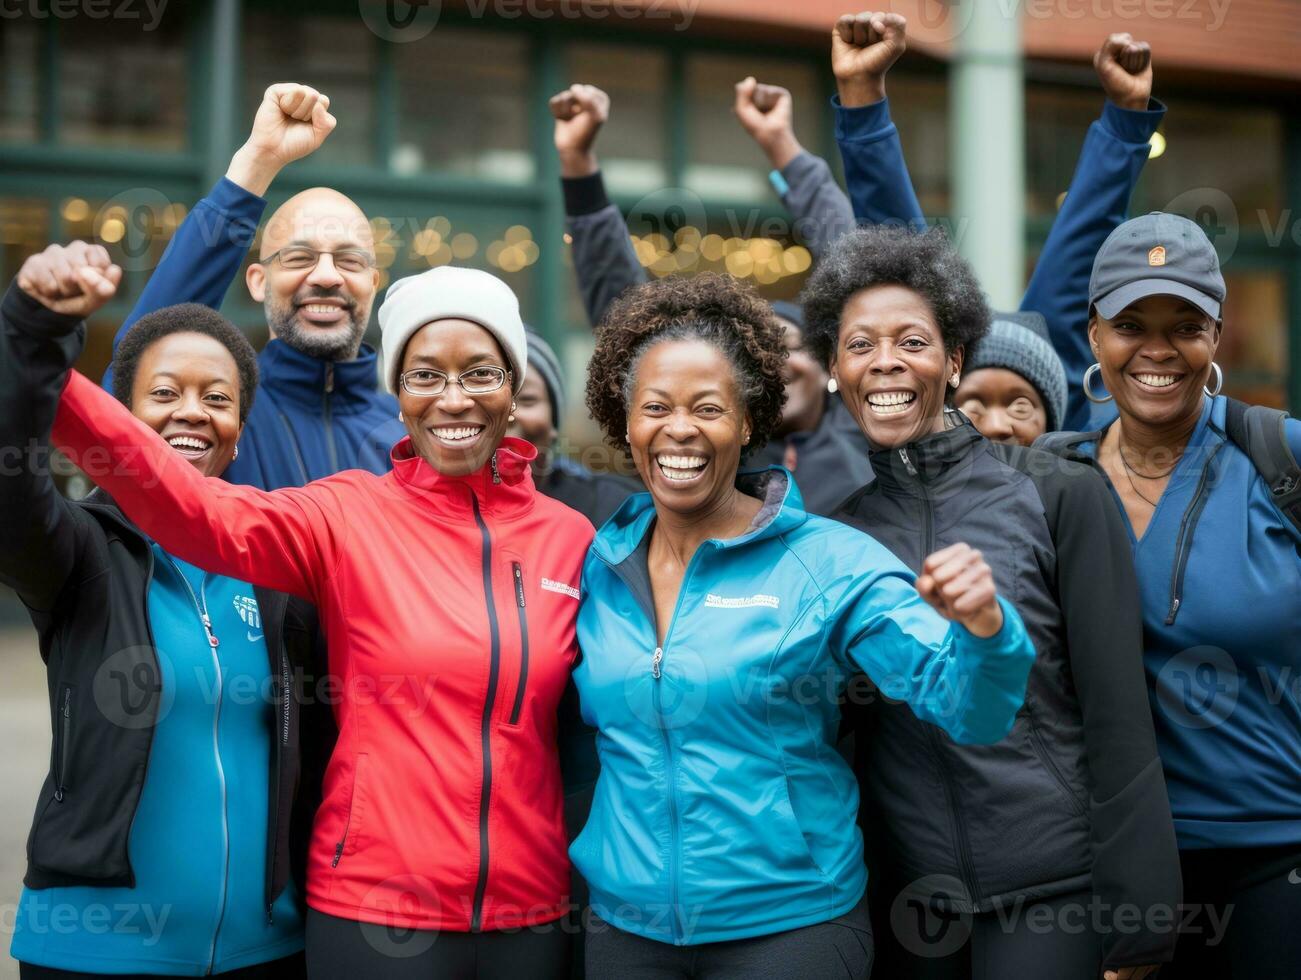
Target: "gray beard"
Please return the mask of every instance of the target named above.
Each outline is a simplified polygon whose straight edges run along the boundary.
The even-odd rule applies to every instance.
[[[351,360],[357,358],[366,326],[357,317],[355,311],[348,311],[348,330],[323,332],[317,328],[301,326],[292,307],[285,309],[276,309],[269,297],[264,303],[264,312],[272,335],[296,351],[314,359],[335,362]]]

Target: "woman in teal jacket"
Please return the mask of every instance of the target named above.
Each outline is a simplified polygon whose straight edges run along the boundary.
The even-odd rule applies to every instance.
[[[600,331],[588,381],[588,406],[612,443],[625,443],[650,493],[633,496],[600,531],[585,564],[578,630],[584,658],[575,673],[585,720],[597,727],[602,769],[589,822],[570,852],[591,887],[593,916],[587,947],[587,970],[594,977],[698,976],[865,976],[873,944],[862,897],[866,884],[854,775],[835,749],[840,697],[851,674],[863,670],[886,692],[961,741],[995,742],[1005,735],[1021,702],[1034,651],[1016,611],[996,595],[990,570],[979,554],[961,543],[931,556],[918,578],[872,537],[805,513],[788,472],[778,467],[737,477],[742,453],[761,445],[781,415],[783,342],[770,310],[754,294],[725,276],[659,280],[633,289],[613,306]]]

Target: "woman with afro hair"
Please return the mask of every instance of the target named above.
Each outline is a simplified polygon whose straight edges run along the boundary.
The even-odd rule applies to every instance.
[[[789,472],[779,467],[739,473],[744,458],[768,438],[781,417],[784,335],[765,302],[730,277],[704,275],[637,285],[613,305],[599,329],[587,387],[587,403],[611,444],[627,450],[649,492],[635,495],[602,527],[584,564],[578,631],[583,658],[575,672],[585,720],[597,727],[601,771],[589,821],[569,852],[590,886],[594,917],[587,938],[587,973],[595,977],[866,976],[874,949],[863,897],[866,880],[853,774],[835,748],[840,696],[851,673],[862,671],[915,711],[920,723],[960,743],[995,742],[1005,735],[1022,700],[1026,672],[1034,656],[1018,614],[997,594],[988,566],[967,545],[958,542],[928,557],[918,577],[870,536],[805,512]]]
[[[1141,977],[1173,954],[1174,929],[1159,927],[1181,900],[1177,852],[1143,676],[1139,593],[1126,533],[1097,471],[1023,446],[991,443],[951,404],[966,354],[985,332],[990,314],[971,269],[939,229],[923,233],[877,227],[852,231],[837,242],[814,273],[803,296],[808,337],[870,443],[875,481],[851,496],[834,516],[873,535],[908,567],[922,572],[927,555],[962,541],[985,555],[1000,590],[1019,608],[1037,652],[1024,703],[1008,736],[994,745],[964,745],[885,698],[854,699],[850,710],[873,880],[872,903],[882,936],[880,958],[885,976],[976,978],[1035,975],[1092,980],[1105,968],[1109,977]],[[1140,928],[1122,926],[1120,910],[1142,910]],[[1012,919],[995,911],[1014,905],[1025,911]]]

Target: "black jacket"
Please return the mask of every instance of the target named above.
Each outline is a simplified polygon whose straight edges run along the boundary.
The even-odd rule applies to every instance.
[[[1139,590],[1127,536],[1101,476],[1090,467],[1032,449],[990,443],[959,413],[950,415],[953,427],[903,447],[871,454],[876,481],[846,501],[837,517],[870,533],[917,571],[928,554],[962,541],[983,552],[1001,594],[1016,605],[1038,650],[1023,706],[1007,739],[990,746],[957,745],[937,728],[921,723],[906,706],[876,698],[852,711],[870,862],[894,887],[930,875],[948,876],[953,884],[939,890],[939,904],[961,912],[984,912],[1013,902],[1091,890],[1112,914],[1120,906],[1175,908],[1182,897],[1178,855],[1143,673]],[[1165,962],[1173,954],[1174,930],[1137,931],[1120,927],[1103,929],[1107,967]]]
[[[51,478],[49,436],[62,385],[84,342],[85,325],[50,311],[12,285],[0,305],[0,444],[13,454],[0,469],[0,581],[17,591],[38,631],[41,655],[46,662],[53,734],[50,769],[39,795],[27,847],[28,867],[23,883],[33,888],[75,885],[135,887],[127,842],[143,787],[161,695],[160,670],[147,606],[154,558],[149,542],[101,491],[76,504],[61,497]],[[266,899],[268,910],[293,873],[303,891],[307,840],[319,795],[321,774],[331,747],[332,720],[324,703],[304,704],[304,692],[313,689],[322,650],[314,607],[287,595],[256,588],[279,715],[269,797]],[[300,752],[300,727],[308,750]]]

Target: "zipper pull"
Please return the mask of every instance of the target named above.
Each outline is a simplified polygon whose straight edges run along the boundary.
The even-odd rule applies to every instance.
[[[914,477],[918,476],[918,472],[910,458],[906,448],[900,448],[898,451],[901,459],[910,475]]]
[[[331,864],[331,867],[337,867],[341,858],[344,846],[344,841],[340,840],[336,845],[334,857]]]
[[[1165,621],[1166,625],[1173,625],[1182,602],[1181,597],[1174,597],[1172,601],[1167,617]]]
[[[334,363],[327,363],[326,367],[325,384],[325,393],[328,394],[332,393],[334,389]]]
[[[267,908],[267,925],[273,925],[273,904],[268,903]]]
[[[513,564],[513,569],[517,602],[518,605],[521,609],[526,607],[524,589],[522,578],[522,569],[520,564],[517,562]]]
[[[206,613],[202,613],[201,617],[204,629],[211,647],[216,648],[219,646],[219,641],[212,628],[210,618]]]
[[[490,460],[492,475],[492,482],[495,484],[500,484],[501,480],[498,467],[496,452],[494,452]]]
[[[663,657],[663,653],[662,648],[657,647],[654,652],[652,660],[651,670],[653,678],[660,679],[661,675],[661,665]]]

